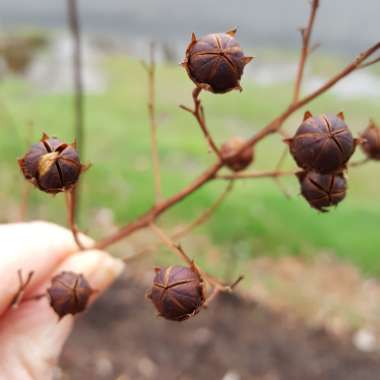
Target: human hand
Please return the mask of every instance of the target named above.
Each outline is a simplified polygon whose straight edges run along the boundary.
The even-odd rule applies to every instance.
[[[85,276],[93,289],[97,290],[95,297],[102,291],[106,289],[121,272],[123,268],[123,263],[101,251],[91,250],[74,254],[77,249],[70,231],[53,224],[42,222],[25,223],[1,225],[0,230],[1,251],[0,256],[0,380],[47,380],[52,378],[52,372],[59,356],[64,343],[73,327],[74,318],[70,315],[65,316],[59,323],[57,316],[51,308],[46,297],[38,301],[30,301],[24,300],[38,294],[43,293],[49,285],[53,275],[65,270],[81,273]],[[8,308],[19,287],[17,272],[20,268],[25,278],[30,271],[34,271],[34,275],[25,292],[24,299],[16,309]],[[87,238],[82,237],[84,243],[91,241]]]

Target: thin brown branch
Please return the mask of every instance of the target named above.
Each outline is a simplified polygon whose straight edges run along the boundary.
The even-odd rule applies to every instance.
[[[158,150],[157,137],[157,132],[158,126],[156,114],[156,74],[155,51],[155,47],[154,43],[150,43],[150,52],[149,65],[143,62],[142,64],[147,73],[148,77],[148,109],[150,125],[151,149],[152,163],[154,182],[156,204],[160,201],[162,197],[161,186],[160,167]]]
[[[307,27],[301,29],[302,42],[302,46],[300,58],[296,77],[293,98],[293,103],[295,103],[299,100],[302,82],[304,74],[304,71],[307,59],[310,53],[310,40],[317,12],[319,5],[319,0],[312,0],[310,14],[308,22]]]
[[[75,117],[74,132],[77,145],[77,149],[80,154],[82,159],[84,158],[83,152],[84,144],[84,113],[83,90],[82,67],[82,46],[80,24],[78,8],[76,0],[67,0],[69,26],[73,41],[73,58],[72,56],[74,88],[75,94],[74,101]]]
[[[378,57],[374,59],[362,64],[359,67],[358,65],[358,69],[368,68],[368,67],[380,62],[380,57]]]
[[[73,189],[67,190],[66,189],[65,194],[67,213],[67,219],[68,225],[71,231],[72,231],[73,237],[77,245],[80,250],[84,250],[85,248],[81,242],[80,239],[79,235],[79,231],[76,225],[75,220],[75,211],[74,213],[76,202],[76,198],[77,192],[75,188],[71,188]]]
[[[194,105],[194,109],[181,105],[180,107],[193,115],[197,121],[205,137],[210,148],[217,156],[222,161],[222,156],[207,127],[204,110],[201,101],[199,97],[202,90],[200,87],[195,87],[192,94]]]
[[[231,174],[223,175],[219,175],[215,177],[216,179],[231,180],[245,179],[266,178],[276,178],[286,176],[290,176],[294,175],[297,171],[287,171],[275,170],[273,171],[267,171],[247,172]]]
[[[82,49],[81,32],[79,14],[77,0],[67,0],[68,22],[73,41],[73,48],[72,63],[73,71],[74,93],[74,132],[76,147],[82,160],[84,160],[85,134],[84,125],[84,91],[82,69]],[[75,208],[73,211],[73,215],[77,214],[77,210],[79,207],[80,185],[78,184],[75,189],[76,193],[76,199]]]
[[[26,289],[30,283],[34,274],[34,271],[30,271],[25,281],[24,281],[21,268],[17,272],[19,284],[18,289],[16,292],[9,305],[9,308],[17,308],[21,302],[26,290]]]
[[[230,181],[226,188],[222,193],[211,206],[199,215],[195,220],[179,229],[171,235],[170,239],[173,241],[177,241],[182,238],[186,236],[196,228],[201,225],[205,223],[209,220],[224,201],[227,196],[231,191],[233,187],[233,181]],[[139,251],[135,254],[131,256],[126,257],[124,261],[128,262],[144,255],[157,249],[162,243],[162,240]]]
[[[172,241],[158,226],[153,223],[150,226],[152,230],[158,237],[162,242],[164,244],[174,253],[188,264],[190,265],[194,265],[194,263],[192,259],[187,255],[180,245],[177,244]]]
[[[275,183],[278,187],[279,189],[284,195],[287,199],[291,199],[291,194],[282,182],[280,176],[274,176],[273,179]],[[282,168],[287,156],[289,149],[287,145],[286,145],[283,150],[278,162],[275,167],[275,171],[279,172]]]
[[[189,185],[177,193],[152,208],[132,222],[123,227],[113,234],[99,241],[95,245],[96,248],[103,249],[130,235],[134,232],[149,225],[158,217],[168,209],[181,201],[213,179],[224,165],[223,161],[218,161],[208,169]],[[236,157],[247,148],[255,145],[268,136],[278,131],[286,120],[295,112],[307,104],[327,91],[337,83],[355,70],[367,59],[380,49],[380,42],[379,42],[363,52],[341,71],[316,90],[290,106],[286,110],[248,140],[236,153]]]

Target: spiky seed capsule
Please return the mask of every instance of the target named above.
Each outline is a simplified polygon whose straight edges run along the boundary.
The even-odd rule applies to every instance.
[[[363,140],[362,145],[362,149],[368,158],[375,160],[380,160],[380,128],[371,120],[366,130],[360,135]]]
[[[253,57],[246,57],[243,52],[239,44],[235,38],[236,29],[225,33],[216,33],[207,35],[197,39],[193,33],[192,39],[186,51],[186,55],[182,65],[185,67],[190,78],[198,87],[216,93],[225,93],[234,89],[241,90],[240,81],[245,65],[251,61]]]
[[[183,321],[198,313],[204,301],[204,293],[201,279],[195,268],[180,266],[172,266],[165,268],[157,268],[151,291],[148,296],[152,301],[157,310],[159,315],[169,320],[178,321]]]
[[[343,115],[333,116],[322,115],[314,117],[309,113],[306,113],[304,120],[293,138],[289,140],[291,153],[299,166],[307,171],[313,170],[323,174],[333,173],[342,171],[355,150],[356,142],[344,120]]]
[[[41,190],[53,194],[70,189],[77,181],[84,167],[80,162],[79,157],[74,144],[69,145],[61,141],[55,137],[51,138],[44,134],[40,142],[33,144],[25,156],[18,161],[24,177]]]
[[[322,212],[327,212],[329,207],[335,206],[345,198],[347,187],[346,180],[342,174],[325,174],[325,175],[314,172],[301,172],[296,174],[300,182],[302,195],[312,207]]]
[[[71,272],[64,271],[54,277],[51,282],[51,286],[47,290],[51,306],[60,319],[64,317],[65,315],[70,314],[74,315],[85,310],[90,297],[93,292],[88,282],[82,274],[78,274]]]
[[[245,140],[239,137],[233,137],[226,141],[222,146],[220,151],[223,159],[227,166],[227,167],[236,172],[241,171],[245,169],[253,162],[254,156],[253,148],[249,147],[243,150],[238,156],[234,156],[242,147],[246,142]]]

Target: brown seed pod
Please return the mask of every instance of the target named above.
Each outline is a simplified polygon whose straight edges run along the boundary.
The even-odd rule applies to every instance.
[[[223,33],[216,33],[207,35],[197,39],[193,32],[192,39],[186,51],[186,56],[182,64],[185,67],[190,78],[198,87],[216,93],[225,93],[234,89],[241,90],[240,81],[245,66],[254,58],[245,56],[239,44],[235,38],[236,29]]]
[[[367,128],[361,135],[362,141],[363,139],[362,145],[362,149],[368,158],[375,160],[380,160],[380,128],[371,120]]]
[[[347,187],[346,180],[342,174],[321,174],[314,172],[301,172],[296,174],[300,182],[302,195],[312,207],[322,212],[328,212],[327,208],[331,206],[335,206],[345,198]]]
[[[340,172],[345,168],[346,164],[354,152],[357,142],[353,137],[346,123],[345,124],[343,113],[336,116],[330,116],[322,115],[314,117],[308,112],[307,112],[301,125],[292,139],[288,140],[291,153],[299,166],[307,171],[312,170],[325,174]]]
[[[70,314],[74,315],[83,311],[84,311],[88,303],[90,297],[93,292],[88,282],[83,275],[64,271],[52,278],[51,285],[47,290],[50,301],[50,305],[59,317],[61,320],[65,315]]]
[[[247,168],[252,162],[254,158],[254,152],[252,147],[249,147],[242,151],[238,156],[234,156],[242,147],[246,141],[239,137],[232,137],[226,142],[222,146],[220,152],[225,163],[231,170],[236,172],[241,171]]]
[[[152,301],[157,310],[159,315],[169,320],[178,321],[183,321],[198,313],[205,299],[201,277],[195,268],[180,266],[171,266],[167,268],[157,268],[151,292],[148,296]]]
[[[33,144],[24,157],[18,160],[19,165],[25,178],[31,182],[41,190],[52,194],[67,190],[74,186],[85,167],[80,162],[78,154],[75,148],[75,144],[67,144],[54,137],[50,139],[45,133],[40,142]]]

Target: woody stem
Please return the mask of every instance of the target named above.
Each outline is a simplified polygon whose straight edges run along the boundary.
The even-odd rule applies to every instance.
[[[67,212],[67,217],[68,225],[72,232],[75,242],[79,248],[80,250],[84,250],[85,248],[81,242],[79,236],[79,232],[75,222],[75,214],[76,198],[76,194],[75,187],[73,188],[65,191],[65,196]]]

